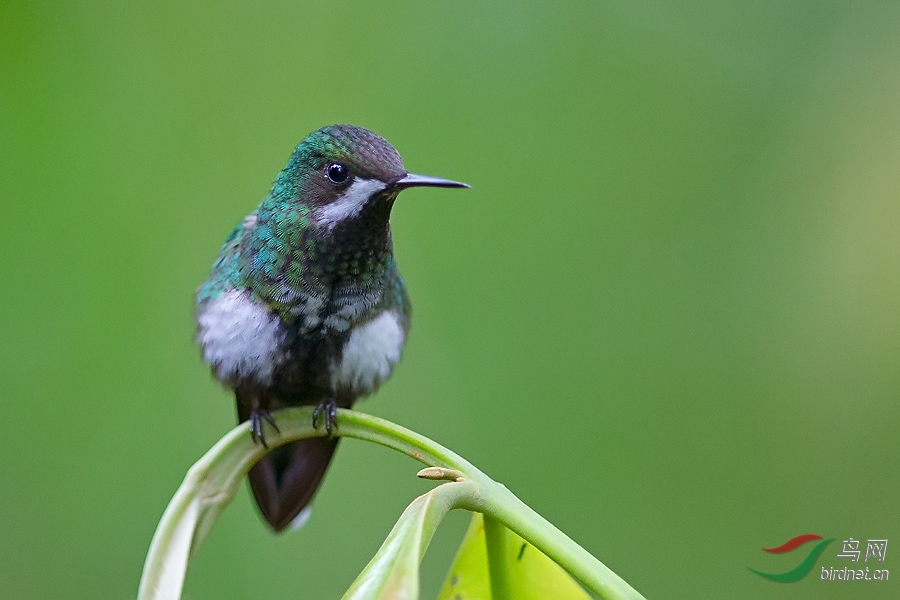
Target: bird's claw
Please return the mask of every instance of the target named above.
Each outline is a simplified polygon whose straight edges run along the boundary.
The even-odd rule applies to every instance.
[[[319,418],[324,415],[324,423],[327,434],[331,436],[333,428],[335,427],[336,421],[336,415],[337,405],[335,399],[329,399],[319,404],[314,410],[312,420],[313,428],[318,430],[319,424]]]
[[[280,430],[271,414],[266,409],[256,409],[251,412],[250,419],[250,430],[252,441],[261,443],[264,448],[268,448],[263,431],[263,421],[267,422],[276,432],[280,434]]]

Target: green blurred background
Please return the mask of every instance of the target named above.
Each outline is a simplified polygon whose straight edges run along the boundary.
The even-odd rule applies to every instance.
[[[192,296],[232,226],[255,207],[299,139],[324,123],[349,122],[373,129],[398,147],[409,169],[470,182],[472,191],[406,191],[393,214],[395,249],[414,304],[414,325],[401,367],[377,397],[358,406],[449,445],[506,485],[650,598],[897,598],[900,581],[900,334],[900,2],[598,2],[44,2],[0,0],[0,395],[0,598],[133,598],[153,529],[189,465],[233,425],[232,398],[212,380],[192,341]],[[409,500],[430,487],[413,476],[419,466],[382,448],[345,441],[304,530],[275,538],[263,527],[245,490],[221,519],[189,570],[184,598],[336,598],[351,584]],[[802,558],[760,551],[808,531],[835,539],[816,567],[848,565],[836,556],[842,539],[888,538],[888,583],[822,582],[816,570],[798,584],[775,584],[751,574],[744,565],[778,573]],[[425,596],[435,593],[468,518],[458,513],[440,533],[425,565]]]

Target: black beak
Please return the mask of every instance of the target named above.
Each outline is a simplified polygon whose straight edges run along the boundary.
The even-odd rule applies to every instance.
[[[468,184],[430,176],[409,173],[391,186],[396,189],[404,189],[409,187],[420,186],[442,187],[455,188],[470,188]]]

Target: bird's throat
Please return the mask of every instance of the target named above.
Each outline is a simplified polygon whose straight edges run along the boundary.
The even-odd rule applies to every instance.
[[[368,196],[367,201],[357,201],[362,186],[352,194],[335,200],[343,205],[330,210],[331,217],[341,213],[343,217],[323,226],[321,209],[302,206],[276,207],[261,205],[243,252],[254,296],[280,315],[288,324],[300,320],[308,330],[328,321],[334,312],[343,309],[338,304],[356,303],[375,304],[381,299],[387,279],[394,268],[389,220],[395,194]]]

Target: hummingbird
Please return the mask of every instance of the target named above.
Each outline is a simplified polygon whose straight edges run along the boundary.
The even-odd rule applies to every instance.
[[[327,126],[312,132],[298,144],[259,206],[234,228],[223,244],[208,277],[195,294],[196,339],[214,376],[235,394],[238,422],[249,421],[252,438],[265,446],[265,424],[277,430],[271,411],[290,406],[314,406],[313,427],[324,424],[328,435],[291,442],[271,450],[249,471],[249,482],[259,510],[275,532],[285,529],[312,500],[340,440],[332,435],[337,407],[348,408],[358,399],[373,393],[391,374],[399,360],[409,330],[411,309],[405,285],[395,262],[389,218],[399,192],[415,186],[462,188],[468,184],[406,172],[399,153],[385,139],[363,128],[346,124]]]

